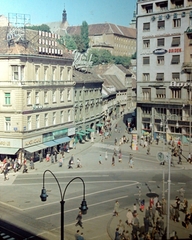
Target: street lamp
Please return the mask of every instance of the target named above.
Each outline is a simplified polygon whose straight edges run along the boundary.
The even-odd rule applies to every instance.
[[[48,196],[46,192],[45,185],[45,174],[46,172],[50,172],[56,181],[59,189],[61,200],[60,199],[61,209],[61,240],[65,239],[64,238],[64,206],[65,202],[64,199],[66,191],[71,182],[72,182],[77,179],[81,180],[83,184],[83,199],[80,207],[78,208],[81,210],[82,214],[86,214],[88,209],[87,204],[85,198],[85,184],[82,178],[80,177],[76,177],[69,181],[64,190],[63,194],[62,195],[61,187],[58,180],[55,175],[54,175],[52,171],[48,170],[45,170],[43,174],[43,186],[40,197],[41,199],[41,201],[46,201]]]

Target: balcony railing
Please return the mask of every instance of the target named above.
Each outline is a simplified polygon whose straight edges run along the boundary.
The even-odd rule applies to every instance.
[[[137,102],[140,103],[171,103],[169,104],[174,103],[172,104],[176,103],[185,104],[189,104],[189,100],[188,99],[184,99],[178,98],[179,99],[173,98],[153,98],[145,99],[141,97],[137,97]]]
[[[53,81],[0,81],[0,86],[44,86],[59,85],[57,86],[62,85],[74,85],[74,81],[68,81],[70,80],[62,81],[64,80],[60,81],[56,81],[52,80]]]

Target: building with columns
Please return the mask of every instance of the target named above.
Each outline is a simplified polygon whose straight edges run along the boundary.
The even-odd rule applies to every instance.
[[[192,77],[191,73],[192,65],[192,44],[192,4],[191,0],[138,0],[137,3],[137,126],[138,136],[151,134],[154,139],[158,135],[166,140],[171,138],[176,140],[181,139],[183,143],[189,144],[191,132],[191,95]]]

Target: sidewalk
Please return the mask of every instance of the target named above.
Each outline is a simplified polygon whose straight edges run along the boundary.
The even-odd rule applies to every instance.
[[[133,210],[133,206],[130,206],[125,209],[121,209],[121,210],[118,217],[114,216],[112,216],[108,224],[107,230],[109,235],[111,239],[114,239],[115,235],[115,231],[118,226],[119,220],[121,219],[125,227],[126,228],[124,229],[129,231],[130,238],[131,237],[132,227],[127,225],[125,222],[127,218],[126,217],[126,216],[128,209]],[[190,223],[189,228],[190,229],[187,229],[182,226],[182,222],[184,219],[184,213],[180,211],[180,215],[181,221],[179,222],[175,222],[172,220],[170,220],[170,234],[174,231],[176,231],[179,238],[179,240],[186,239],[184,240],[189,239],[189,236],[192,232],[192,226]],[[143,220],[145,216],[145,210],[144,212],[138,211],[138,216],[140,224],[140,227],[144,226],[143,221]],[[164,226],[166,226],[167,219],[167,215],[163,215],[164,220]],[[159,217],[157,212],[156,214],[156,218]]]
[[[68,163],[71,156],[73,154],[76,162],[77,157],[86,149],[91,148],[95,142],[96,143],[105,144],[105,141],[101,143],[101,136],[95,134],[94,143],[91,143],[91,141],[86,142],[83,144],[77,144],[75,149],[71,149],[69,153],[65,153],[65,158],[64,162],[63,167],[59,168],[58,163],[53,164],[44,160],[43,162],[36,162],[34,171],[29,169],[29,173],[32,174],[42,173],[46,170],[49,169],[54,172],[65,172],[69,173],[68,167]],[[162,151],[168,147],[166,145],[165,148],[161,142],[157,146],[154,142],[151,146],[150,153],[150,157],[146,154],[147,148],[139,146],[137,151],[132,150],[130,147],[130,140],[128,144],[123,144],[120,146],[123,154],[127,156],[131,153],[135,156],[136,154],[141,158],[148,158],[152,159],[157,162],[157,167],[159,163],[156,157],[157,153]],[[131,233],[132,228],[127,226],[125,223],[127,210],[129,207],[132,211],[133,207],[128,205],[127,209],[121,209],[118,217],[106,216],[104,221],[100,224],[106,224],[106,239],[101,239],[104,240],[114,239],[115,233],[119,220],[121,219],[125,225],[125,229]],[[170,220],[170,232],[176,230],[180,239],[184,238],[187,239],[192,230],[191,225],[188,230],[182,227],[181,223],[176,223]],[[18,173],[10,172],[10,178],[8,181],[4,181],[4,177],[2,173],[0,176],[0,185],[11,185],[14,181],[17,175],[22,174],[21,169]],[[91,165],[85,163],[91,160],[89,159],[83,159],[83,168],[80,169],[80,171],[87,172],[95,171],[97,165],[98,167],[98,162]],[[182,161],[182,165],[177,165],[177,158],[174,158],[175,168],[182,169],[192,169],[192,164],[189,164],[183,157]],[[69,226],[69,235],[66,239],[70,240],[74,239],[74,234],[75,228]],[[183,155],[187,157],[189,146],[183,146]],[[143,223],[144,213],[139,212],[140,223]],[[140,164],[141,159],[137,166],[135,166],[133,170],[142,169],[142,164]],[[93,226],[89,229],[94,229],[95,232],[99,233],[99,223],[98,226]],[[103,171],[107,171],[110,169],[103,163],[102,168]],[[122,171],[123,167],[123,163],[119,168],[115,168],[114,171]],[[121,123],[120,119],[113,121],[113,125]],[[114,142],[112,137],[111,139],[111,144],[107,143],[107,145],[110,145],[114,147]],[[83,230],[85,237],[87,230],[90,234],[90,230],[85,229]],[[73,169],[72,171],[78,173],[79,169]],[[120,136],[125,135],[123,131],[118,135]],[[183,215],[181,212],[181,222],[183,219]],[[191,200],[188,199],[190,207]],[[129,133],[129,138],[131,141],[131,136]],[[166,224],[166,215],[165,217],[165,226]],[[113,150],[111,150],[112,155]]]

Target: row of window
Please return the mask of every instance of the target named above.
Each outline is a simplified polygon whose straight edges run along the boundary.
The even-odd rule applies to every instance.
[[[172,99],[180,99],[182,98],[181,89],[170,89],[171,96],[169,97]],[[142,100],[151,100],[151,89],[149,89],[145,88],[147,89],[142,89]],[[165,99],[166,97],[166,90],[164,89],[156,89],[156,98],[161,99]],[[189,95],[188,98],[186,99],[189,99]]]
[[[180,62],[180,55],[172,55],[171,64],[179,64]],[[164,56],[157,56],[157,65],[164,65]],[[150,58],[148,55],[147,57],[143,57],[143,65],[149,65],[150,63]]]
[[[167,25],[170,29],[170,22],[162,20],[163,21],[157,21],[157,30],[165,30],[165,23],[167,23]],[[181,18],[176,18],[178,19],[173,19],[172,22],[172,28],[180,28],[181,26]],[[143,23],[143,31],[150,31],[151,25],[151,23],[149,22],[145,22],[147,23]],[[189,18],[189,24],[191,27],[192,23],[192,18]]]
[[[41,101],[42,97],[44,99],[43,103],[45,104],[50,103],[50,98],[52,98],[52,103],[57,103],[58,101],[57,96],[58,98],[58,92],[56,90],[51,92],[46,91],[45,90],[41,96],[39,91],[36,91],[33,93],[30,91],[27,92],[27,105],[38,104],[39,104],[43,101]],[[11,96],[11,92],[6,92],[4,93],[5,105],[9,105],[13,104],[10,102],[12,101]],[[60,102],[64,102],[64,90],[61,90],[59,93]],[[71,89],[67,89],[67,100],[68,102],[71,101]]]
[[[172,39],[170,47],[176,47],[180,46],[180,37],[172,37]],[[161,47],[165,46],[165,38],[157,38],[157,47]],[[147,39],[143,40],[143,48],[145,49],[150,48],[150,39]],[[168,40],[167,38],[168,42],[170,42],[169,38]]]
[[[52,67],[46,66],[45,65],[42,69],[42,75],[40,72],[41,69],[39,65],[35,65],[34,71],[35,73],[35,81],[39,81],[43,79],[43,81],[47,81],[51,80],[55,81],[56,80],[70,80],[71,78],[71,74],[70,76],[71,71],[71,67],[67,67],[67,72],[65,77],[64,69],[65,71],[64,67],[60,67],[59,69],[55,66],[50,66]],[[24,69],[25,71],[25,66],[23,65],[13,65],[11,66],[12,70],[12,81],[23,81],[25,80],[24,75],[25,77]]]
[[[179,81],[180,79],[180,72],[173,72],[172,75],[172,81]],[[157,73],[156,76],[156,80],[159,81],[164,81],[164,73]],[[150,73],[143,73],[143,81],[150,81]]]
[[[40,115],[36,115],[35,117],[36,118],[32,120],[32,116],[27,116],[27,127],[26,125],[28,131],[33,130],[32,127],[35,123],[34,129],[37,129],[41,127],[48,127],[54,125],[56,125],[58,122],[60,120],[60,123],[64,123],[65,120],[66,122],[66,119],[64,119],[64,111],[60,111],[60,116],[57,116],[57,113],[55,112],[49,113],[45,113],[43,117],[43,126],[40,126]],[[11,117],[5,117],[5,131],[13,131],[11,123]],[[67,114],[67,121],[70,122],[71,120],[71,110],[68,110]],[[57,119],[57,117],[61,118],[59,119]]]

